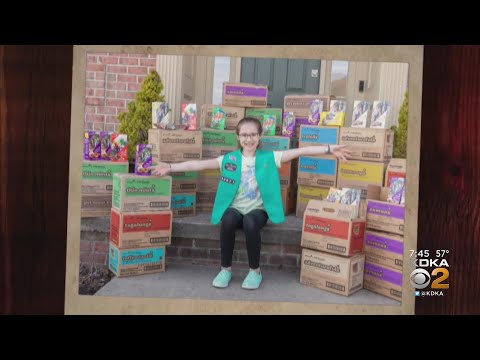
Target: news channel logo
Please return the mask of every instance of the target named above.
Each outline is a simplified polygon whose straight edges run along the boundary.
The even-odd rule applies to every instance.
[[[429,252],[427,251],[413,252],[412,255],[416,255],[414,259],[414,264],[417,268],[410,273],[410,284],[415,290],[415,296],[443,296],[443,290],[448,289],[449,288],[448,279],[449,278],[448,261],[444,258],[444,254],[449,252],[444,250],[434,252],[437,258],[428,258]],[[423,258],[417,258],[418,255],[423,256]],[[429,269],[433,269],[430,272]]]

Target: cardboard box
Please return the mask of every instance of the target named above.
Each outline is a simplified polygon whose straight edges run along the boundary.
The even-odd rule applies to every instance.
[[[336,157],[332,155],[323,155],[318,157],[302,156],[299,159],[297,181],[298,185],[306,186],[329,187],[336,187],[337,183],[337,165],[338,161]]]
[[[115,245],[110,242],[109,247],[109,269],[118,277],[123,277],[161,272],[165,271],[165,246],[157,247],[133,249],[118,249]]]
[[[181,194],[172,194],[171,201],[171,205],[174,217],[190,216],[194,216],[196,207],[196,193],[185,193]]]
[[[81,218],[98,217],[109,217],[112,206],[112,195],[102,195],[94,194],[96,195],[91,195],[81,194]]]
[[[386,167],[384,163],[369,162],[361,161],[349,161],[340,161],[338,166],[337,187],[341,188],[345,187],[350,188],[361,189],[362,193],[361,195],[362,199],[366,199],[367,193],[368,185],[376,185],[381,186],[383,183],[385,168]]]
[[[393,158],[389,163],[386,170],[384,186],[389,188],[390,184],[390,179],[395,177],[398,178],[406,178],[406,159],[397,158]]]
[[[404,235],[405,206],[381,201],[367,199],[367,214],[366,216],[367,228],[391,233],[400,235]]]
[[[364,273],[364,282],[363,284],[364,288],[376,293],[383,295],[398,301],[402,301],[402,272],[401,272],[367,262],[365,262]]]
[[[237,125],[239,121],[245,117],[245,108],[241,107],[222,106],[210,104],[202,105],[201,112],[200,123],[200,127],[210,127],[214,108],[221,108],[226,114],[226,119],[225,130],[235,130]]]
[[[234,151],[238,148],[238,140],[235,131],[220,130],[208,129],[203,129],[203,155],[202,155],[204,159],[216,158],[227,153]]]
[[[327,197],[329,192],[329,188],[312,187],[304,186],[298,186],[297,198],[296,211],[296,217],[300,217],[303,218],[305,210],[309,200],[323,200]]]
[[[390,268],[401,272],[403,268],[403,258],[404,248],[403,237],[397,235],[386,233],[369,230],[365,231],[365,244],[364,251],[366,255],[366,260],[370,263]]]
[[[279,170],[280,180],[280,184],[282,188],[285,187],[292,187],[296,186],[297,182],[298,170],[298,159],[294,159],[290,161],[282,164],[281,168]]]
[[[110,240],[118,249],[155,247],[167,245],[171,244],[172,220],[172,211],[166,211],[146,213],[122,212],[112,208],[111,213]]]
[[[393,152],[394,132],[388,129],[355,128],[344,127],[340,129],[339,145],[348,145],[352,152],[351,160],[364,160],[376,162],[384,162],[390,160],[392,157]]]
[[[216,169],[214,170],[204,170],[199,172],[198,185],[198,192],[211,192],[216,193],[218,188],[221,175],[220,169]]]
[[[301,246],[311,249],[323,251],[345,256],[351,256],[357,253],[362,253],[364,248],[365,226],[365,220],[359,218],[353,219],[355,211],[354,206],[332,203],[326,201],[310,200],[305,210],[302,231]]]
[[[226,82],[223,84],[222,105],[227,106],[261,108],[266,108],[268,99],[268,86],[250,84],[248,83],[241,83]]]
[[[170,174],[172,178],[172,193],[178,193],[193,192],[197,191],[198,185],[198,171],[191,171],[189,172],[171,172]]]
[[[246,117],[250,117],[258,119],[263,125],[264,116],[269,115],[274,116],[276,120],[275,131],[275,135],[282,135],[282,129],[283,119],[282,117],[283,113],[281,108],[275,108],[255,109],[247,108],[245,114]]]
[[[295,211],[296,195],[296,189],[290,188],[286,188],[282,187],[281,189],[282,197],[282,201],[284,210],[284,214],[287,215]]]
[[[216,195],[216,192],[197,192],[196,203],[196,210],[199,212],[211,212],[213,209],[214,204]]]
[[[193,131],[189,130],[175,130],[153,129],[148,129],[148,143],[152,145],[152,158],[154,162],[160,161],[167,162],[182,162],[190,160],[202,160],[202,141],[203,135],[202,131],[198,130]]]
[[[116,173],[128,173],[129,167],[129,162],[92,161],[84,160],[82,168],[82,195],[111,195],[113,186],[113,175]]]
[[[305,285],[314,287],[333,292],[341,295],[348,296],[362,289],[365,257],[362,253],[354,256],[347,258],[307,249],[302,249],[300,283]]]
[[[313,100],[321,100],[323,103],[323,111],[329,111],[330,100],[334,98],[334,96],[326,96],[315,94],[310,94],[308,95],[288,95],[284,97],[284,112],[294,112],[296,117],[304,117],[308,118],[309,114],[310,107]]]
[[[113,181],[113,188],[112,207],[120,211],[143,212],[151,212],[157,210],[170,210],[171,202],[171,196],[172,178],[169,176],[160,177],[152,176],[147,177],[130,174],[115,174]]]
[[[299,148],[310,146],[319,146],[328,144],[333,145],[338,144],[339,132],[339,128],[335,127],[311,126],[303,125],[300,130],[299,139]]]
[[[271,136],[267,137],[262,137],[260,141],[260,147],[262,150],[277,151],[282,151],[290,149],[295,147],[295,139],[287,137],[281,136]]]

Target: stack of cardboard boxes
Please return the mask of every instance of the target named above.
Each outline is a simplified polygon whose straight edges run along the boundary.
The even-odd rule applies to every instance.
[[[300,283],[343,295],[348,296],[361,289],[363,284],[364,265],[365,257],[363,253],[365,229],[365,220],[358,218],[358,205],[348,205],[317,200],[310,200],[307,205],[304,214],[301,243],[302,248]]]
[[[394,299],[400,301],[402,296],[402,279],[404,244],[403,240],[405,211],[404,204],[397,204],[387,201],[391,178],[405,178],[406,170],[406,159],[392,159],[387,168],[384,187],[374,186],[368,186],[366,224],[367,230],[365,236],[365,252],[366,256],[364,286],[367,289]]]
[[[298,179],[297,181],[299,186],[296,211],[296,216],[302,218],[306,207],[309,200],[324,200],[328,194],[330,187],[337,187],[337,175],[338,159],[333,155],[317,155],[315,156],[300,156],[298,163]],[[326,127],[314,125],[301,125],[299,135],[299,147],[334,145],[338,144],[339,131],[339,127]]]
[[[148,143],[152,145],[152,157],[153,163],[160,162],[174,163],[202,159],[202,143],[203,135],[200,130],[179,130],[157,129],[149,129],[148,136]],[[192,216],[196,214],[196,198],[198,187],[198,172],[172,172],[172,205],[173,216],[177,217],[186,216]]]
[[[87,131],[84,135],[84,156],[82,172],[81,217],[106,217],[110,215],[110,210],[112,206],[112,199],[113,177],[114,173],[128,173],[129,167],[127,156],[128,145],[126,135],[103,132]]]
[[[159,272],[165,271],[165,246],[171,244],[172,222],[171,199],[172,179],[169,175],[165,177],[149,176],[141,176],[133,174],[115,174],[113,180],[113,189],[111,217],[109,257],[109,269],[119,277]]]

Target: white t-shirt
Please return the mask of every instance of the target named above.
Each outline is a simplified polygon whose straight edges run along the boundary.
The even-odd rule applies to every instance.
[[[242,168],[241,181],[236,195],[230,207],[237,209],[243,216],[256,209],[260,209],[265,210],[256,178],[255,173],[255,163],[256,157],[246,157],[242,155]],[[276,166],[280,169],[283,151],[273,151]],[[216,158],[219,164],[221,170],[223,161],[224,155]]]

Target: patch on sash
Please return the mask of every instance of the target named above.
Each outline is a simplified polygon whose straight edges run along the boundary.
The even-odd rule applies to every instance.
[[[225,169],[229,171],[236,171],[237,167],[237,165],[235,164],[230,163],[226,163],[225,165]]]
[[[229,155],[229,159],[232,161],[235,161],[236,163],[237,159],[236,156],[232,155]]]
[[[222,175],[220,180],[225,182],[229,184],[235,184],[235,180],[227,178],[223,176]]]

